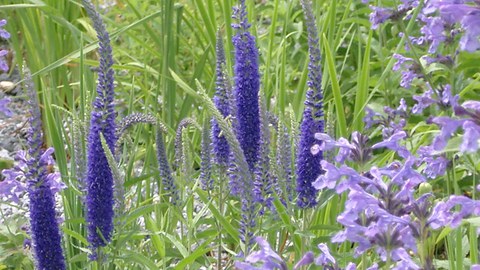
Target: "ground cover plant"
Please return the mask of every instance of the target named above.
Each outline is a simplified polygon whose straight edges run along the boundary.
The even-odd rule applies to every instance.
[[[467,0],[341,1],[247,1],[133,1],[65,1],[47,0],[43,1],[6,1],[0,5],[0,126],[3,130],[0,146],[0,269],[466,269],[480,269],[478,240],[480,221],[479,183],[480,97],[480,2]],[[19,137],[11,151],[2,148],[15,137]]]

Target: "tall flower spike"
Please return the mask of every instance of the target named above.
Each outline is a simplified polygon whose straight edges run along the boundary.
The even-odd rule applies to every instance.
[[[87,145],[87,171],[86,182],[87,186],[86,205],[86,217],[88,232],[88,240],[94,252],[91,258],[96,259],[96,249],[107,244],[111,239],[113,228],[114,207],[113,190],[113,176],[103,149],[100,137],[100,133],[102,133],[112,153],[115,153],[116,131],[114,103],[114,72],[112,68],[113,62],[109,35],[107,31],[100,15],[95,9],[90,0],[82,0],[83,4],[89,16],[93,22],[94,29],[96,30],[99,41],[99,49],[100,61],[98,72],[97,96],[93,102],[90,123],[90,127]]]
[[[55,199],[49,182],[47,176],[47,165],[51,152],[42,150],[43,139],[41,113],[39,108],[37,95],[34,89],[29,71],[25,71],[26,82],[25,85],[29,99],[30,110],[31,116],[29,120],[31,126],[28,130],[27,143],[29,148],[28,173],[26,174],[28,187],[31,232],[35,254],[36,262],[38,269],[66,269],[64,258],[61,245],[61,237],[56,217],[55,208]]]
[[[163,140],[163,131],[160,124],[157,130],[156,143],[157,156],[159,168],[160,176],[162,179],[163,188],[167,193],[168,196],[170,196],[170,202],[175,205],[179,201],[178,195],[178,191],[176,187],[170,166],[167,158],[164,141]]]
[[[228,83],[228,79],[226,71],[226,63],[223,42],[219,32],[217,36],[216,52],[217,56],[216,69],[216,91],[213,99],[216,107],[224,117],[226,117],[231,114],[231,101],[228,96],[227,92],[229,87]],[[221,133],[222,132],[216,120],[212,118],[212,140],[215,162],[221,166],[227,166],[229,158],[230,148],[226,139]]]
[[[274,189],[277,189],[277,180],[275,176],[271,174],[270,167],[270,137],[269,122],[266,109],[266,105],[264,99],[260,97],[261,132],[259,155],[255,170],[255,176],[254,191],[256,196],[255,199],[258,202],[262,204],[260,214],[263,214],[265,206],[268,210],[268,208],[272,208],[272,203],[273,199],[272,194]]]
[[[244,153],[250,170],[253,172],[258,158],[258,153],[260,145],[260,126],[258,97],[260,85],[260,78],[258,66],[258,51],[256,47],[255,38],[248,32],[249,24],[247,18],[245,0],[241,0],[239,8],[234,10],[234,18],[239,19],[239,24],[232,26],[238,30],[232,40],[235,48],[234,83],[235,81],[234,93],[236,101],[237,113],[237,128],[236,126],[237,137]]]
[[[210,137],[210,126],[208,121],[205,121],[202,129],[201,158],[200,178],[202,185],[203,190],[212,190],[213,188],[212,168],[211,165],[211,155],[212,153]]]
[[[323,108],[322,100],[323,96],[321,86],[322,73],[321,72],[321,57],[317,32],[317,28],[315,22],[315,18],[312,12],[312,4],[310,0],[301,0],[307,26],[309,50],[308,84],[309,88],[306,95],[305,107],[302,121],[300,125],[300,138],[297,153],[296,167],[298,197],[297,204],[299,208],[308,208],[313,207],[318,203],[316,202],[317,190],[311,185],[323,171],[319,165],[323,157],[322,151],[313,156],[310,149],[315,143],[314,133],[324,131]]]

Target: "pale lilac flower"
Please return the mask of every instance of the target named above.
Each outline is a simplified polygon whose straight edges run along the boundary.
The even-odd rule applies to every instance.
[[[0,50],[0,70],[5,71],[3,72],[7,72],[9,69],[7,62],[5,61],[5,57],[8,53],[8,51],[6,50]]]
[[[383,23],[389,19],[392,15],[393,14],[393,10],[389,8],[385,8],[373,6],[371,4],[370,8],[372,11],[370,15],[370,21],[372,25],[372,29],[377,29],[379,25]]]
[[[10,117],[14,114],[11,111],[7,106],[11,101],[11,99],[7,97],[8,98],[4,98],[0,99],[0,112],[4,114],[8,117]]]
[[[446,159],[444,155],[437,155],[434,150],[432,146],[423,146],[418,149],[419,159],[419,164],[425,164],[425,168],[423,169],[423,173],[429,178],[433,179],[438,176],[442,176],[444,175],[449,164],[450,163],[448,159]]]
[[[4,29],[3,29],[7,22],[5,19],[1,19],[3,20],[0,20],[0,38],[5,39],[5,40],[10,38],[10,33]]]
[[[388,148],[397,152],[401,157],[406,158],[409,156],[409,151],[405,148],[407,147],[401,146],[399,142],[407,137],[407,134],[403,131],[398,131],[392,135],[387,139],[372,146],[372,149],[380,148],[384,147]]]
[[[476,216],[480,215],[480,201],[474,200],[464,196],[453,195],[445,202],[440,202],[435,205],[432,211],[432,214],[429,219],[428,223],[433,229],[437,229],[441,227],[448,226],[454,228],[458,227],[463,219],[472,215]],[[459,211],[454,210],[457,205],[461,207]]]

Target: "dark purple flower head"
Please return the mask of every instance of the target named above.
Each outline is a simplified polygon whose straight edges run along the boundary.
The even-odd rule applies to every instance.
[[[164,189],[169,197],[169,201],[173,204],[177,204],[179,199],[178,190],[175,183],[172,173],[171,169],[166,153],[165,144],[163,140],[163,134],[161,128],[158,128],[156,138],[156,151],[158,164],[159,168],[160,176],[162,180],[163,189]]]
[[[324,132],[323,105],[323,92],[321,86],[322,75],[321,70],[321,58],[317,33],[317,28],[315,22],[315,18],[312,12],[312,5],[310,0],[304,0],[302,5],[307,26],[309,49],[308,85],[309,87],[306,94],[305,107],[301,124],[300,125],[300,138],[298,146],[296,161],[297,188],[298,198],[297,203],[298,207],[303,208],[315,207],[316,203],[317,190],[311,185],[322,172],[322,169],[318,166],[323,157],[322,151],[313,155],[310,148],[316,143],[314,135],[319,132]]]
[[[83,4],[88,15],[93,22],[93,26],[96,31],[99,42],[99,49],[100,61],[98,72],[97,96],[94,101],[92,107],[90,129],[88,136],[87,149],[87,169],[86,184],[87,188],[86,201],[86,217],[88,232],[88,240],[94,250],[91,258],[93,259],[96,255],[96,249],[107,244],[111,238],[113,230],[114,205],[113,192],[113,188],[114,182],[112,172],[108,163],[100,138],[102,133],[111,152],[115,154],[116,131],[114,101],[114,72],[112,68],[113,62],[109,35],[107,31],[100,15],[95,9],[90,0],[83,0]]]
[[[30,223],[36,262],[38,269],[65,269],[65,261],[61,245],[61,237],[55,211],[55,199],[51,184],[54,177],[50,177],[46,167],[53,162],[51,155],[54,149],[49,149],[45,152],[42,148],[43,142],[42,118],[37,95],[29,71],[25,70],[25,87],[27,92],[31,115],[29,119],[30,127],[27,132],[28,158],[22,155],[27,166],[25,171],[26,183],[26,187],[29,199]]]
[[[228,76],[226,72],[226,64],[225,55],[222,38],[219,33],[217,36],[216,52],[217,56],[216,69],[216,91],[213,99],[216,107],[225,118],[231,114],[232,99],[230,100],[228,92],[231,92]],[[212,118],[212,140],[214,157],[217,164],[224,166],[227,166],[230,152],[230,148],[226,139],[221,133],[221,130],[216,121]]]
[[[249,24],[247,20],[245,2],[242,0],[234,15],[239,20],[239,24],[235,26],[237,32],[232,39],[235,48],[234,83],[235,81],[234,93],[236,102],[237,114],[236,120],[237,122],[236,133],[247,162],[251,171],[253,172],[258,158],[258,153],[260,145],[260,126],[259,105],[258,98],[260,86],[260,78],[258,64],[258,51],[255,41],[255,37],[248,32]]]

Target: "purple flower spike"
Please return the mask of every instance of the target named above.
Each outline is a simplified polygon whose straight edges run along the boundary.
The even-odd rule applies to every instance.
[[[258,64],[258,50],[256,46],[255,37],[248,32],[249,25],[246,12],[245,0],[240,0],[240,6],[235,12],[234,16],[241,22],[233,27],[237,29],[236,35],[232,39],[235,50],[234,80],[235,84],[234,93],[236,101],[237,113],[237,136],[249,167],[250,171],[253,172],[258,158],[258,153],[260,145],[260,129],[259,100],[260,78]]]
[[[109,35],[107,31],[100,15],[95,9],[90,0],[83,0],[83,4],[89,16],[93,22],[93,26],[96,31],[99,42],[99,48],[100,62],[98,74],[97,96],[94,101],[92,107],[90,129],[88,137],[87,149],[87,171],[86,182],[87,186],[86,203],[86,217],[88,232],[88,240],[91,246],[94,250],[91,259],[95,259],[97,248],[105,246],[110,242],[113,230],[114,203],[113,194],[113,187],[114,183],[113,176],[101,143],[100,134],[103,134],[109,148],[114,154],[116,137],[114,98],[114,72],[112,68],[113,62]]]
[[[65,262],[61,245],[61,237],[55,211],[55,200],[48,177],[47,167],[52,160],[50,155],[53,151],[53,149],[45,151],[41,149],[43,143],[42,122],[41,113],[36,92],[34,89],[30,73],[26,70],[26,81],[25,85],[29,99],[31,116],[29,120],[31,126],[28,131],[27,141],[29,158],[25,160],[28,167],[25,174],[27,183],[27,188],[29,200],[30,223],[36,262],[38,269],[66,269]]]
[[[230,86],[228,82],[229,78],[225,71],[226,65],[225,55],[222,38],[218,32],[216,48],[217,59],[216,66],[216,91],[213,99],[216,107],[225,118],[231,113],[231,106],[228,93]],[[228,165],[229,156],[230,152],[230,148],[226,139],[221,133],[221,130],[216,121],[212,118],[212,140],[214,157],[217,164],[224,166]]]
[[[314,133],[324,133],[323,106],[323,95],[321,85],[322,74],[321,71],[321,58],[317,33],[317,28],[315,22],[315,18],[312,12],[312,4],[310,0],[301,1],[307,26],[308,34],[309,51],[308,84],[309,88],[306,94],[305,107],[301,124],[300,125],[300,138],[298,148],[296,164],[297,164],[297,189],[298,195],[297,206],[300,208],[309,208],[313,207],[317,204],[316,199],[318,192],[312,184],[322,172],[322,168],[318,165],[323,158],[323,153],[319,152],[314,155],[311,152],[311,148],[316,142]]]

